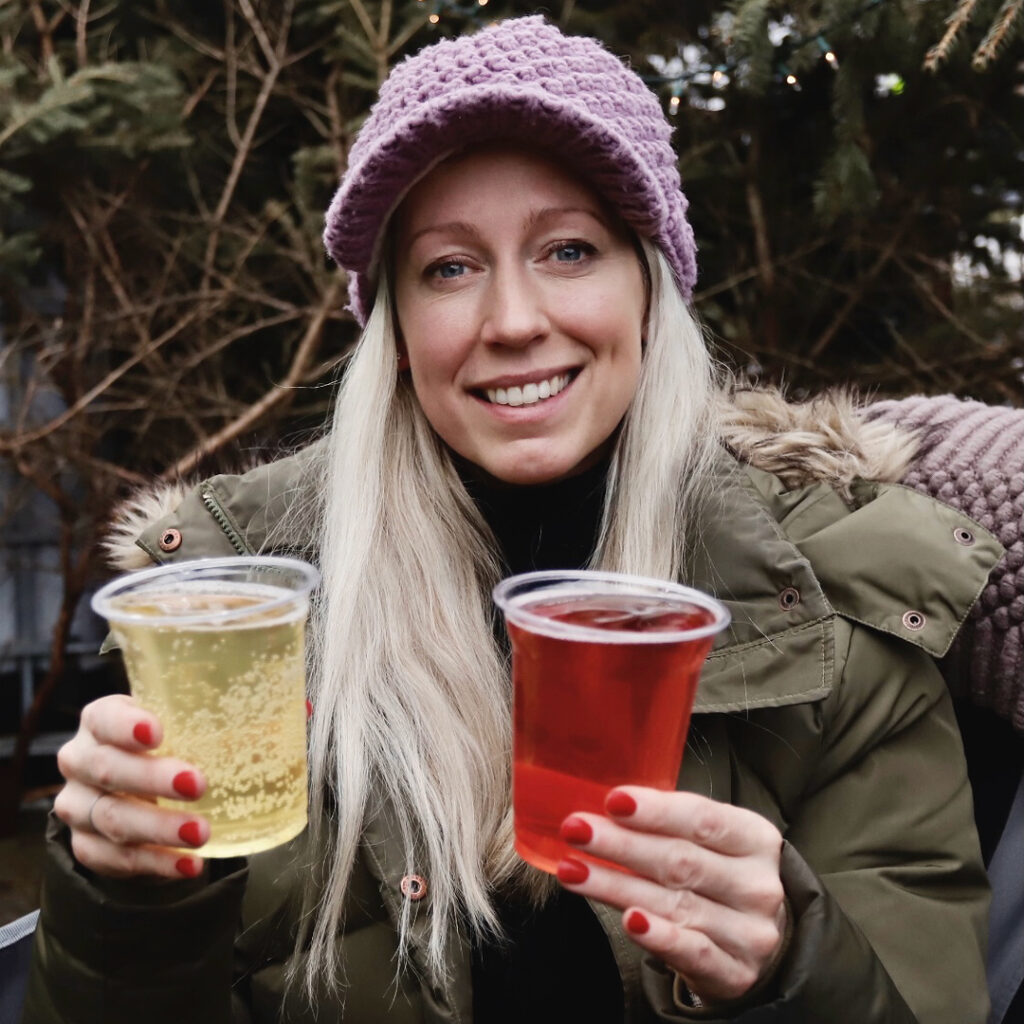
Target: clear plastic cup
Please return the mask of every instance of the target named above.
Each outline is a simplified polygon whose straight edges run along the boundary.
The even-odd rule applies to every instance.
[[[92,598],[93,609],[107,620],[122,651],[133,696],[162,722],[165,737],[156,754],[177,757],[198,766],[208,780],[205,794],[196,801],[159,800],[159,804],[206,815],[211,825],[210,841],[199,851],[205,857],[228,857],[259,852],[284,842],[302,831],[307,821],[306,708],[304,633],[310,594],[320,579],[314,567],[296,559],[254,556],[187,561],[130,574],[108,583]]]
[[[730,613],[720,602],[692,588],[652,579],[592,571],[548,571],[513,576],[495,587],[494,600],[504,614],[512,645],[514,703],[513,795],[517,852],[529,863],[551,873],[564,855],[582,856],[559,838],[558,829],[565,816],[576,811],[604,812],[604,796],[617,785],[632,784],[671,790],[676,786],[699,674],[715,635],[730,622]]]

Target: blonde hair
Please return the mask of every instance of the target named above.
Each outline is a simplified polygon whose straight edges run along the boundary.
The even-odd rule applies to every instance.
[[[336,936],[367,815],[386,809],[396,822],[405,854],[404,871],[418,871],[429,879],[432,911],[425,966],[435,983],[446,977],[446,941],[451,930],[500,935],[494,897],[513,888],[538,902],[554,889],[551,879],[522,863],[514,852],[510,792],[511,748],[510,684],[507,660],[495,637],[490,591],[502,572],[496,540],[462,484],[446,448],[425,418],[406,375],[395,374],[396,339],[386,276],[381,280],[374,309],[340,384],[330,437],[318,468],[322,504],[315,510],[324,595],[312,622],[311,820],[313,850],[325,852],[326,878],[306,916],[307,986],[341,983],[344,963]],[[615,444],[594,566],[666,578],[677,578],[684,560],[687,515],[701,498],[716,444],[713,367],[698,326],[675,286],[669,264],[658,249],[642,244],[650,278],[650,307],[639,387]],[[404,900],[399,927],[399,965],[409,953],[410,905]]]

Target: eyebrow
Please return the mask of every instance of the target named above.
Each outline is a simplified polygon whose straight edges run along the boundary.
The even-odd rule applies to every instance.
[[[438,224],[431,224],[412,233],[405,244],[410,247],[421,237],[427,234],[449,232],[467,234],[476,238],[479,237],[479,233],[473,225],[464,221],[451,221]]]
[[[582,206],[548,206],[531,212],[525,219],[523,226],[525,230],[530,230],[546,219],[556,216],[568,214],[583,214],[597,221],[604,227],[610,230],[611,226],[608,221],[597,208]],[[479,238],[479,232],[473,224],[465,221],[450,221],[437,224],[430,224],[412,233],[405,244],[410,247],[420,238],[428,234],[449,232],[465,234],[474,238]]]

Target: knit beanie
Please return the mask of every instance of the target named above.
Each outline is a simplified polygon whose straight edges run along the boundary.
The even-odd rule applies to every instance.
[[[965,513],[995,535],[1006,549],[941,667],[953,692],[998,713],[1024,733],[1024,499],[1024,410],[988,405],[944,396],[935,398],[916,397],[875,403],[864,410],[871,419],[883,419],[918,434],[919,448],[903,482]]]
[[[387,222],[412,186],[451,153],[488,141],[507,140],[547,152],[582,176],[640,236],[653,240],[666,255],[683,296],[690,299],[696,275],[695,246],[670,138],[671,130],[658,100],[639,77],[593,38],[567,36],[538,15],[500,22],[469,36],[437,42],[395,66],[350,151],[349,166],[327,212],[324,239],[329,254],[349,272],[350,309],[364,325],[374,300],[376,267]]]

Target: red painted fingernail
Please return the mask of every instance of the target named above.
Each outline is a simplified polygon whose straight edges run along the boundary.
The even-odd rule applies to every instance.
[[[196,858],[182,857],[176,861],[176,868],[180,874],[188,878],[194,878],[198,876],[202,869],[202,862]]]
[[[175,791],[182,796],[191,799],[196,799],[199,795],[199,789],[197,777],[194,773],[187,771],[182,771],[177,774],[172,781],[172,785]]]
[[[650,927],[650,922],[644,914],[637,910],[633,910],[628,915],[625,922],[626,928],[631,934],[640,935],[647,933]]]
[[[143,745],[148,746],[152,745],[153,741],[152,728],[147,722],[138,722],[133,729],[133,736],[137,742]]]
[[[188,821],[179,828],[178,835],[185,842],[192,846],[200,846],[204,841],[201,835],[201,831],[199,823],[195,821]]]
[[[586,844],[593,838],[593,831],[591,825],[583,819],[576,816],[570,816],[563,821],[560,827],[560,836],[564,841],[574,844]]]
[[[606,797],[605,804],[606,810],[611,814],[621,817],[628,817],[635,813],[637,806],[635,799],[626,792],[614,790]]]
[[[589,876],[589,869],[587,865],[576,859],[567,857],[562,859],[557,866],[557,877],[563,883],[572,885],[584,883]]]
[[[312,702],[308,699],[306,699],[306,707],[307,721],[311,718],[313,711],[313,707]]]

